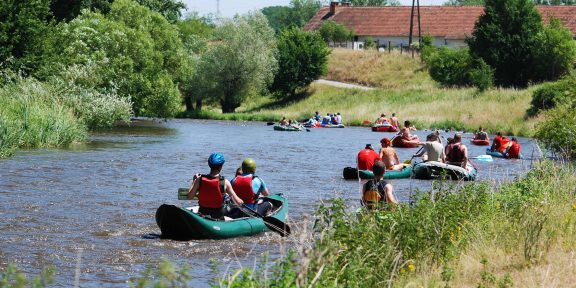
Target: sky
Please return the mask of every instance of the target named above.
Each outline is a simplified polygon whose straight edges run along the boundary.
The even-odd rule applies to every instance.
[[[263,8],[269,6],[288,6],[291,0],[220,0],[220,12],[222,17],[230,18],[236,14],[243,14],[249,11]],[[182,0],[188,8],[188,12],[196,11],[200,15],[206,15],[210,13],[216,14],[217,6],[217,0]],[[420,0],[420,5],[440,5],[447,0]],[[402,5],[411,5],[412,0],[400,0]]]

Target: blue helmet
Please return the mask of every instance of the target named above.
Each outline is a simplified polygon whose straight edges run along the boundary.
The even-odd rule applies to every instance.
[[[223,154],[216,152],[214,153],[213,153],[209,156],[208,161],[209,166],[219,166],[224,164],[225,163],[225,159]]]

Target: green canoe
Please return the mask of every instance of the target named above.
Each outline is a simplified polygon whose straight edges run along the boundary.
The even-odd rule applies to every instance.
[[[162,233],[162,238],[177,240],[206,239],[219,239],[253,235],[259,233],[270,230],[266,226],[262,218],[249,217],[234,219],[217,220],[203,217],[193,212],[196,211],[197,207],[187,208],[183,208],[173,205],[163,204],[158,209],[156,213],[156,221]],[[263,199],[272,203],[274,212],[268,217],[272,217],[284,222],[287,220],[288,204],[282,194],[274,194],[263,198]]]
[[[428,161],[415,164],[413,169],[414,177],[417,179],[422,179],[426,180],[443,178],[454,180],[459,180],[472,181],[476,179],[477,173],[477,169],[473,167],[470,163],[468,163],[466,169],[459,166],[451,165],[439,162],[433,161]]]
[[[355,168],[351,167],[347,167],[343,169],[343,179],[349,180],[358,179],[358,176],[360,176],[360,179],[370,179],[374,178],[372,171],[368,170],[361,170],[359,171]],[[386,170],[384,175],[384,179],[394,179],[409,178],[412,173],[412,166],[407,166],[401,170]]]
[[[284,126],[276,125],[272,128],[276,131],[302,131],[302,128],[298,128],[291,126]]]

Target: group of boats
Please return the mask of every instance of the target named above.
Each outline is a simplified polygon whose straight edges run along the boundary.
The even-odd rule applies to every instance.
[[[186,241],[193,239],[218,239],[252,235],[266,231],[274,231],[285,237],[290,234],[290,228],[286,223],[288,211],[288,201],[282,194],[274,194],[261,199],[272,204],[272,211],[267,215],[261,215],[247,207],[239,207],[245,216],[238,218],[232,218],[224,217],[224,220],[217,220],[198,214],[199,206],[189,207],[179,207],[175,205],[163,204],[157,210],[155,218],[162,234],[161,238]],[[404,178],[427,179],[445,179],[469,181],[475,180],[478,173],[477,169],[469,162],[465,168],[435,161],[430,161],[411,164],[406,164],[402,170],[386,170],[384,179],[400,179]],[[343,178],[347,180],[354,179],[372,179],[375,175],[369,170],[359,170],[353,167],[345,167],[343,171]],[[392,142],[392,147],[415,148],[420,140],[417,138],[407,141],[401,137],[395,137]],[[377,125],[370,128],[375,132],[397,132],[398,128],[391,125]],[[274,125],[274,130],[281,131],[302,131],[302,126],[286,126]],[[344,125],[320,124],[305,126],[307,128],[344,128]],[[490,146],[490,139],[472,139],[470,144],[485,146]],[[501,152],[494,152],[487,148],[485,157],[507,158]]]

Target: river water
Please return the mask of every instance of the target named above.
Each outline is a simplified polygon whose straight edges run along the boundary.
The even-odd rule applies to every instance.
[[[221,151],[227,159],[222,174],[231,178],[244,157],[253,157],[258,164],[257,173],[267,184],[272,193],[282,192],[287,196],[290,206],[290,224],[297,227],[307,216],[313,214],[320,201],[328,201],[337,196],[345,198],[351,209],[359,204],[358,182],[342,180],[342,167],[355,165],[355,155],[367,142],[378,148],[381,137],[391,137],[393,133],[373,133],[368,128],[312,129],[308,132],[278,132],[261,122],[230,122],[187,120],[175,120],[167,122],[136,121],[131,127],[93,133],[89,142],[60,149],[20,151],[13,158],[0,160],[0,270],[14,262],[24,273],[36,275],[43,266],[52,265],[57,269],[57,286],[73,286],[78,266],[80,287],[126,287],[129,279],[140,276],[147,267],[155,267],[163,259],[190,266],[194,287],[207,287],[209,280],[218,275],[211,273],[209,259],[217,259],[220,264],[219,274],[240,267],[252,267],[266,250],[273,259],[285,254],[286,249],[299,244],[294,238],[283,239],[271,232],[252,237],[242,237],[228,240],[176,241],[144,238],[151,233],[160,233],[154,218],[156,209],[163,203],[190,206],[192,201],[177,201],[177,188],[188,186],[193,173],[208,173],[207,158],[214,151]],[[532,161],[495,159],[495,162],[476,162],[479,167],[479,180],[499,182],[512,179],[528,170]],[[432,182],[409,179],[391,180],[398,200],[406,202],[416,189],[429,189]],[[536,155],[531,139],[520,139],[524,156]],[[409,158],[418,149],[396,149],[402,161]],[[484,154],[484,147],[469,146],[471,156]],[[423,139],[428,132],[420,131],[418,135]],[[454,133],[442,133],[447,138]]]

